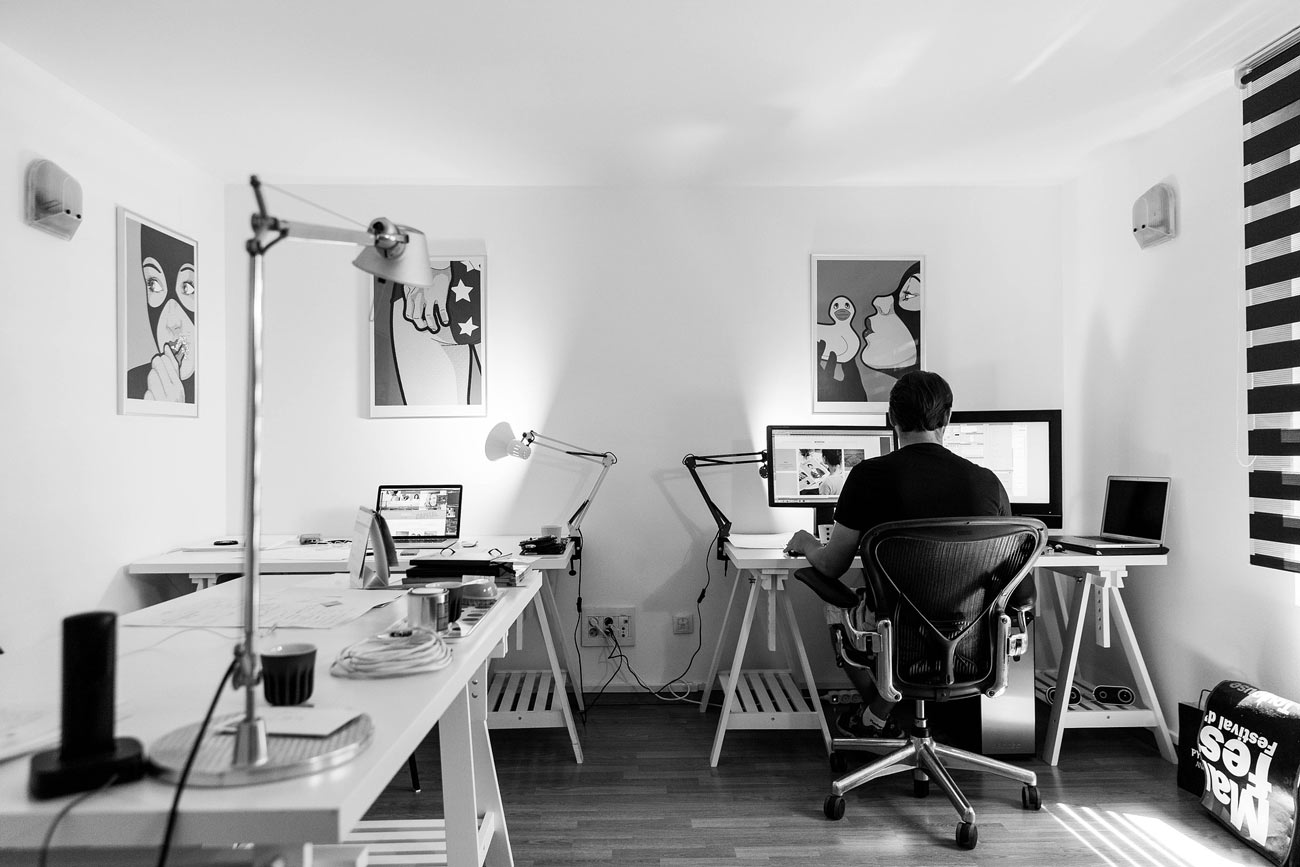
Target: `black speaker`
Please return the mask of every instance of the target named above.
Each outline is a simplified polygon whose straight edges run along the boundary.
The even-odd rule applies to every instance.
[[[1131,688],[1118,685],[1097,685],[1093,691],[1093,697],[1098,703],[1128,706],[1134,704],[1135,696]]]
[[[64,618],[63,624],[62,659],[61,747],[33,755],[30,768],[29,791],[34,798],[43,799],[98,788],[116,776],[116,784],[142,778],[145,768],[142,745],[133,738],[115,738],[116,615],[111,612],[88,612]]]

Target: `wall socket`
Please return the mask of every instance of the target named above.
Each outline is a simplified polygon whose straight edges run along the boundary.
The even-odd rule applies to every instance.
[[[672,615],[672,630],[673,634],[690,634],[694,632],[694,615],[690,613],[677,613]]]
[[[584,625],[580,633],[580,642],[582,646],[604,647],[611,641],[604,632],[607,628],[612,630],[613,638],[617,640],[618,644],[625,647],[635,644],[635,609],[631,607],[617,607],[597,608],[585,608],[583,613]]]

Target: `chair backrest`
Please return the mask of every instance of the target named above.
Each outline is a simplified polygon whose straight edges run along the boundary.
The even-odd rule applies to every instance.
[[[1037,519],[999,518],[924,519],[885,523],[866,533],[860,548],[869,592],[875,596],[872,608],[880,621],[889,620],[892,678],[896,689],[906,698],[946,700],[990,692],[1005,681],[1008,600],[1029,572],[1048,540],[1045,526]]]

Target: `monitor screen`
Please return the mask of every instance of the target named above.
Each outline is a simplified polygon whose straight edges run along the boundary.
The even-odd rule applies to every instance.
[[[809,426],[768,426],[767,431],[767,448],[770,464],[768,477],[769,505],[776,506],[833,507],[849,471],[863,460],[889,453],[894,449],[893,433],[889,427]]]
[[[954,453],[995,472],[1006,490],[1015,515],[1040,519],[1050,528],[1060,528],[1062,519],[1061,414],[1060,410],[1028,410],[1024,411],[953,411],[945,434],[944,445]]]
[[[381,485],[378,490],[376,511],[387,523],[392,535],[398,542],[454,540],[460,536],[462,486],[455,484],[442,485]]]

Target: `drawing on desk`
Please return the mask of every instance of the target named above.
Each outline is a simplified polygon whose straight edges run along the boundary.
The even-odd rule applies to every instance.
[[[387,591],[383,590],[337,590],[324,593],[307,588],[288,588],[283,590],[264,592],[259,607],[259,621],[263,628],[298,628],[329,629],[354,620],[373,608],[387,604],[404,595],[406,590]],[[169,607],[160,612],[147,608],[132,613],[121,620],[124,626],[195,628],[240,627],[243,622],[242,599],[232,596],[212,600],[196,594],[189,598],[200,599],[201,603]]]

